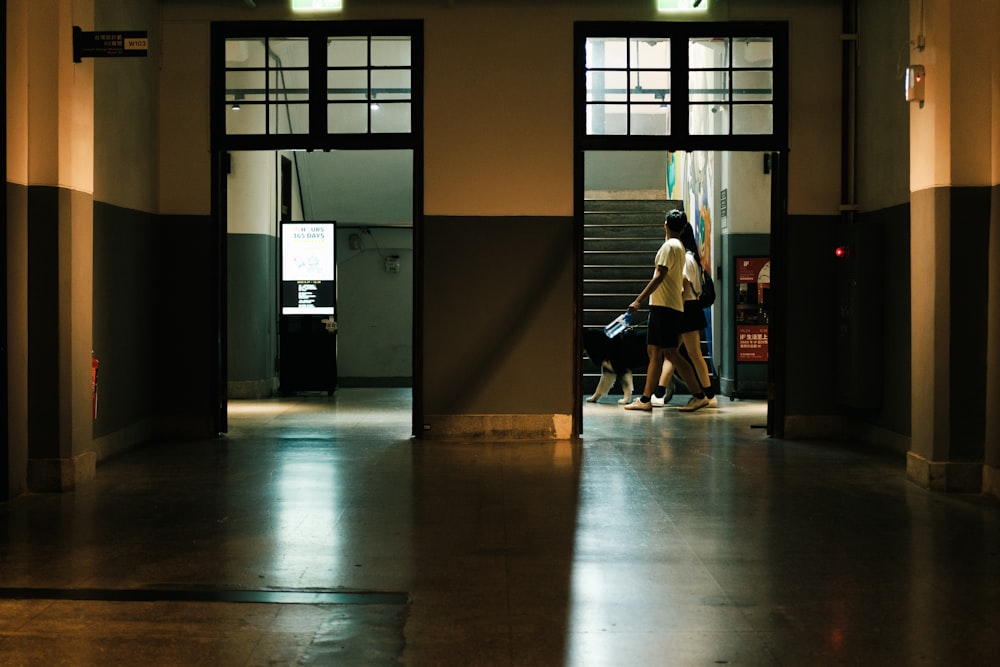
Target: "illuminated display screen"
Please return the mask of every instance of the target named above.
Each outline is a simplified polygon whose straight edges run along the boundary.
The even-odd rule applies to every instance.
[[[335,295],[335,223],[294,222],[282,224],[282,259],[281,298],[283,315],[329,315],[334,313]]]

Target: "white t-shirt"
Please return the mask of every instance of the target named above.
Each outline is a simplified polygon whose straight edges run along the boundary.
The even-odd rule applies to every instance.
[[[698,296],[702,292],[701,268],[694,256],[694,252],[688,251],[686,253],[683,274],[688,282],[684,283],[683,292],[683,300],[688,301],[697,300]]]
[[[657,252],[654,260],[656,266],[665,267],[666,274],[663,280],[650,295],[649,300],[651,306],[663,306],[683,312],[684,308],[682,293],[683,283],[683,272],[685,249],[681,241],[675,237],[665,241]]]

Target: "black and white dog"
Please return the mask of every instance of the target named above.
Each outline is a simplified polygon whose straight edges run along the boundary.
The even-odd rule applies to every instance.
[[[613,338],[608,338],[601,329],[588,329],[583,330],[583,343],[585,352],[594,364],[600,367],[602,374],[595,392],[586,401],[593,403],[608,394],[616,379],[623,390],[623,398],[618,401],[619,405],[630,403],[633,388],[633,370],[642,371],[647,370],[649,360],[646,341],[646,330],[630,328]]]

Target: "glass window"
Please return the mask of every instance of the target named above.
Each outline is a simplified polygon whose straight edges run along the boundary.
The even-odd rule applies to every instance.
[[[729,73],[725,71],[690,71],[689,76],[689,101],[694,102],[724,102],[730,100]]]
[[[226,134],[292,134],[309,132],[307,101],[309,97],[308,54],[308,39],[304,37],[278,38],[263,37],[248,39],[227,39],[225,43],[226,67],[225,76]]]
[[[666,38],[592,38],[586,40],[586,64],[587,133],[598,135],[666,135],[670,133],[669,104],[671,97],[671,70],[670,40]]]
[[[268,99],[273,101],[309,100],[309,72],[304,70],[278,70],[269,72]]]
[[[269,119],[268,134],[299,134],[308,133],[309,121],[309,111],[308,104],[300,103],[270,104],[268,110]]]
[[[340,103],[328,105],[328,132],[332,134],[363,134],[368,132],[369,103],[365,102],[361,104],[346,104]]]
[[[773,105],[734,105],[733,110],[733,133],[746,135],[757,134],[767,135],[773,133]]]
[[[628,76],[627,72],[599,71],[587,72],[587,101],[626,101],[626,96]]]
[[[730,68],[729,55],[730,38],[719,38],[693,38],[689,40],[689,69]]]
[[[381,137],[376,142],[344,135],[413,134],[414,113],[418,113],[413,89],[420,73],[414,71],[414,62],[421,63],[420,30],[417,21],[306,21],[251,24],[240,22],[213,24],[213,58],[223,58],[223,63],[213,62],[212,80],[213,112],[213,143],[221,146],[308,145],[382,145],[413,141],[412,137]],[[269,135],[297,135],[292,142]],[[408,32],[406,25],[412,25],[413,35],[399,34]],[[383,28],[389,34],[370,34]],[[270,29],[279,34],[259,34]],[[246,37],[247,28],[257,35]],[[217,138],[224,126],[224,138]]]
[[[407,103],[390,102],[374,104],[371,108],[371,133],[409,133],[411,129],[411,105]]]
[[[643,150],[646,145],[671,150],[695,148],[716,150],[723,146],[737,146],[742,150],[771,150],[788,139],[787,24],[783,22],[738,21],[717,23],[688,21],[624,22],[582,21],[577,24],[574,43],[577,53],[575,98],[583,108],[576,110],[574,128],[580,142],[589,150]]]
[[[732,73],[733,81],[733,100],[739,102],[756,101],[773,101],[773,71],[737,70]]]
[[[627,52],[628,40],[624,38],[592,38],[586,39],[586,69],[600,69],[612,67],[625,68],[627,64]]]
[[[225,39],[225,65],[226,69],[249,67],[263,68],[266,64],[266,51],[264,47],[265,39],[262,37],[249,39]]]
[[[670,40],[663,38],[629,39],[630,56],[629,61],[633,69],[670,69]]]
[[[734,38],[732,45],[733,55],[733,68],[768,68],[773,69],[774,65],[773,54],[773,40],[769,38],[761,38]]]
[[[269,55],[272,61],[272,66],[279,69],[284,68],[307,68],[309,64],[308,59],[308,39],[303,37],[294,38],[268,38]]]
[[[729,122],[730,106],[721,104],[690,104],[689,109],[689,134],[694,135],[729,135]]]
[[[631,76],[631,90],[630,101],[635,102],[663,102],[669,100],[670,84],[670,73],[661,71],[632,71]]]
[[[376,70],[371,73],[372,89],[372,99],[385,100],[389,99],[400,100],[408,100],[411,96],[411,75],[410,70]]]
[[[327,66],[332,67],[366,67],[368,63],[368,42],[367,38],[359,36],[351,37],[332,37],[328,39],[327,58]]]
[[[250,105],[237,102],[227,103],[225,110],[226,133],[233,135],[242,135],[265,134],[267,125],[264,104]]]
[[[366,70],[333,70],[328,72],[327,80],[328,84],[328,100],[368,100],[368,79]]]
[[[629,105],[629,113],[630,133],[634,135],[650,135],[665,136],[670,134],[670,123],[669,106],[664,104],[653,104],[651,105]]]
[[[627,111],[627,106],[623,104],[587,104],[587,133],[595,135],[624,135],[628,134]]]
[[[378,67],[411,66],[411,43],[409,37],[385,37],[377,36],[372,38],[371,47],[371,60],[373,66]]]
[[[773,109],[770,103],[774,101],[773,44],[772,38],[698,38],[690,38],[688,44],[689,61],[689,134],[694,135],[744,135],[773,133]]]
[[[232,70],[225,73],[226,88],[228,101],[232,101],[236,99],[263,101],[265,97],[266,85],[265,87],[266,76],[264,70]]]
[[[411,38],[407,37],[383,36],[331,38],[328,42],[328,75],[327,110],[328,134],[339,134],[411,132],[412,104],[399,102],[412,100]],[[341,100],[365,100],[366,104],[341,104]]]

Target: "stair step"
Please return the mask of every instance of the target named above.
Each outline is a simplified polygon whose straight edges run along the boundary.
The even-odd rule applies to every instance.
[[[654,211],[664,216],[668,210],[683,208],[683,202],[679,200],[639,199],[586,199],[584,203],[584,211]]]

